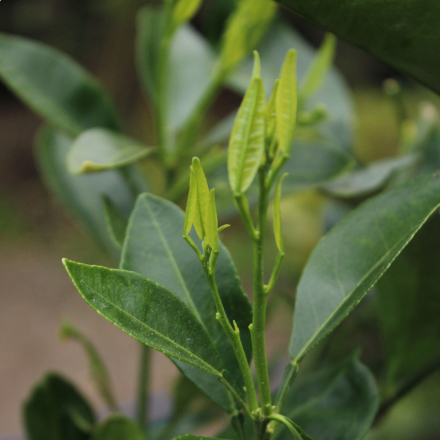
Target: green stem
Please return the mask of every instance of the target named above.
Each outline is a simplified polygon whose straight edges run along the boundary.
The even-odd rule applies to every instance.
[[[267,216],[268,198],[269,191],[266,188],[265,182],[267,172],[265,168],[261,168],[259,171],[260,192],[258,210],[258,234],[254,240],[254,308],[253,321],[250,327],[251,333],[255,366],[260,394],[260,399],[262,410],[262,415],[266,417],[272,413],[272,408],[270,387],[265,344],[265,332],[267,297],[264,286],[263,263],[263,248]]]
[[[279,414],[273,414],[268,417],[268,418],[275,421],[282,423],[287,427],[295,440],[303,440],[302,436],[298,432],[290,421],[290,420],[283,416]]]
[[[275,264],[269,282],[264,288],[266,295],[270,295],[269,294],[273,289],[275,285],[278,278],[279,273],[281,266],[282,261],[284,256],[284,252],[279,252],[276,258]]]
[[[204,265],[205,272],[210,285],[217,311],[216,317],[227,336],[233,348],[243,377],[251,411],[256,411],[259,407],[256,391],[249,365],[241,340],[239,328],[234,320],[235,330],[231,325],[224,309],[217,286],[215,275],[215,261],[219,251],[213,251],[214,256],[211,259],[211,264]]]
[[[140,368],[139,375],[138,390],[137,413],[137,418],[138,422],[141,427],[144,434],[148,439],[148,399],[149,377],[149,372],[150,350],[146,345],[142,344],[141,351]]]
[[[254,242],[258,240],[259,236],[258,232],[255,228],[250,212],[249,208],[249,204],[245,195],[244,194],[240,194],[235,196],[236,205],[242,218],[246,228],[247,232]]]

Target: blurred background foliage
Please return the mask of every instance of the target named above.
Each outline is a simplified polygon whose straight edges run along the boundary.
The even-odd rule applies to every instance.
[[[95,340],[108,361],[120,401],[128,399],[134,388],[132,381],[121,377],[136,369],[135,348],[123,334],[115,338],[109,326],[90,324],[89,320],[100,320],[92,313],[83,315],[83,304],[69,299],[74,294],[59,262],[61,257],[97,264],[109,264],[104,254],[85,233],[76,226],[42,185],[33,159],[32,140],[41,121],[0,83],[0,299],[2,306],[0,313],[0,435],[19,430],[19,406],[31,386],[44,370],[55,368],[72,375],[83,385],[87,385],[87,366],[78,349],[62,347],[56,340],[56,327],[63,317],[77,317],[82,325],[95,332]],[[140,6],[153,3],[140,0],[9,0],[0,2],[0,31],[18,34],[50,44],[71,55],[95,74],[110,91],[121,111],[128,134],[151,145],[154,137],[151,109],[145,102],[137,78],[134,58],[135,16]],[[429,91],[402,77],[374,58],[346,43],[339,41],[336,64],[351,87],[356,108],[355,120],[356,128],[354,153],[364,163],[399,155],[400,113],[404,109],[407,118],[417,118],[421,103],[429,101],[438,107],[440,100]],[[294,294],[292,290],[310,253],[324,232],[363,198],[334,201],[318,190],[292,194],[282,202],[286,255],[277,289],[280,294],[271,301],[271,313],[278,317],[270,323],[269,352],[282,357],[289,338]],[[361,305],[307,361],[311,366],[323,358],[339,360],[357,346],[363,346],[362,359],[384,384],[388,378],[382,367],[388,349],[381,327],[377,304],[381,297],[372,292]],[[440,440],[440,375],[438,371],[399,403],[383,420],[379,421],[367,440],[398,439]],[[225,21],[234,5],[235,0],[207,0],[192,23],[214,46],[218,45]],[[251,247],[241,223],[235,220],[224,236],[248,292],[251,284],[251,261],[248,257]],[[222,118],[238,105],[240,97],[230,90],[223,90],[209,114],[210,124]],[[324,32],[285,10],[279,13],[315,46],[320,44]],[[170,374],[176,376],[172,366],[161,372],[165,359],[157,354],[153,375],[155,392],[171,389]],[[388,78],[398,79],[402,86],[403,92],[400,105],[384,92],[383,83]],[[28,343],[23,342],[23,326],[35,332]],[[275,259],[275,243],[270,243],[267,259]],[[434,138],[431,148],[434,159],[440,146]],[[121,357],[134,358],[132,363],[124,363]],[[154,167],[147,165],[149,175],[154,176]],[[377,289],[386,285],[386,277]],[[426,270],[436,271],[436,264]],[[422,323],[414,321],[414,328]],[[94,399],[93,391],[86,391]],[[399,291],[394,295],[399,302]]]

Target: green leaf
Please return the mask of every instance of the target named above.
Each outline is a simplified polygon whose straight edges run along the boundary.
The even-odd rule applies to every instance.
[[[129,165],[138,161],[146,157],[155,151],[153,147],[148,147],[135,140],[129,138],[106,129],[96,128],[83,132],[80,136],[76,138],[71,147],[67,159],[67,166],[69,171],[73,174],[77,174],[104,171]]]
[[[238,112],[231,135],[230,139],[228,155],[228,172],[230,185],[234,195],[242,194],[249,188],[252,183],[260,165],[265,143],[265,96],[263,83],[260,77],[254,77],[244,97]]]
[[[127,271],[110,269],[98,266],[89,266],[64,259],[63,262],[72,280],[85,301],[100,314],[135,339],[167,355],[188,363],[216,377],[221,377],[222,363],[217,351],[206,331],[186,304],[174,293],[162,286],[136,273]],[[169,320],[172,316],[172,326]]]
[[[127,219],[107,196],[103,196],[103,200],[106,220],[108,229],[111,237],[116,245],[121,249],[124,241],[128,224],[128,220]]]
[[[106,367],[102,359],[97,350],[91,341],[69,322],[64,322],[60,329],[60,337],[64,340],[74,340],[80,343],[86,352],[89,362],[90,376],[102,398],[109,408],[113,409],[117,408],[116,400],[114,397],[109,375]]]
[[[276,13],[276,5],[271,0],[243,0],[238,3],[237,7],[228,20],[225,32],[224,32],[220,56],[222,68],[225,72],[229,72],[239,63],[254,50],[261,39],[263,37]]]
[[[88,432],[82,427],[92,427],[95,423],[95,416],[93,411],[85,399],[70,382],[58,375],[54,374],[48,374],[38,383],[32,391],[30,396],[24,405],[23,410],[24,422],[28,440],[87,440],[89,436]]]
[[[294,319],[294,327],[289,352],[291,357],[299,361],[347,316],[383,274],[428,218],[440,206],[440,176],[434,175],[420,178],[408,184],[389,191],[363,204],[348,215],[320,242],[312,254],[305,268],[298,287]]]
[[[192,113],[209,85],[216,58],[213,50],[208,43],[192,26],[185,24],[178,29],[171,43],[167,74],[167,127],[174,133],[181,127]],[[138,74],[147,97],[155,103],[158,80],[158,74],[156,70],[160,48],[161,36],[163,32],[163,12],[161,8],[146,6],[139,10],[137,21],[137,28],[136,51]]]
[[[440,67],[440,56],[438,49],[440,42],[440,31],[437,18],[440,13],[440,5],[436,0],[400,2],[389,0],[381,1],[380,6],[374,1],[356,0],[352,1],[330,0],[312,0],[308,1],[294,0],[278,0],[281,4],[321,27],[358,46],[375,56],[395,69],[412,77],[440,94],[440,82],[438,74]]]
[[[365,196],[379,190],[389,182],[395,175],[401,171],[409,168],[417,162],[417,155],[410,155],[408,156],[385,159],[371,163],[362,168],[356,169],[338,178],[331,182],[325,184],[322,188],[325,192],[337,197],[346,198]]]
[[[281,213],[281,189],[283,181],[287,175],[285,172],[280,178],[277,184],[275,192],[273,210],[274,210],[273,219],[273,223],[275,240],[277,248],[279,252],[284,253],[284,247],[282,234]]]
[[[261,58],[262,70],[262,77],[269,93],[271,92],[270,85],[274,84],[277,79],[286,54],[289,49],[294,48],[298,51],[297,70],[297,76],[300,83],[304,81],[307,74],[316,57],[317,51],[303,37],[282,21],[278,20],[272,26],[257,48]],[[309,108],[313,109],[319,104],[325,104],[329,111],[329,117],[326,122],[320,124],[320,129],[325,135],[335,137],[335,143],[345,149],[351,149],[354,142],[353,117],[355,110],[349,88],[341,74],[333,67],[328,72],[321,87],[307,102]],[[228,80],[228,84],[231,88],[239,93],[244,93],[248,87],[249,77],[252,71],[252,58],[248,57],[232,74]]]
[[[134,198],[132,192],[119,170],[112,170],[97,174],[89,175],[71,176],[66,167],[66,156],[72,143],[72,139],[58,131],[45,126],[36,137],[36,157],[43,179],[50,190],[73,217],[80,221],[97,242],[112,255],[117,256],[119,252],[108,233],[103,204],[103,196],[107,196],[122,214],[128,217],[134,205]],[[133,166],[125,169],[132,181],[138,183],[139,192],[147,190],[137,171]]]
[[[287,54],[281,70],[275,104],[276,112],[277,135],[280,151],[287,155],[290,153],[290,148],[296,123],[297,101],[297,87],[296,68],[297,52],[291,48]]]
[[[231,373],[238,388],[242,389],[242,379],[235,355],[229,341],[215,317],[216,311],[210,288],[197,255],[193,252],[182,238],[182,231],[184,224],[184,213],[175,205],[163,199],[150,195],[142,195],[138,199],[130,220],[122,257],[121,268],[133,271],[149,277],[176,293],[189,307],[204,325],[215,344],[223,360],[224,367]],[[250,360],[252,349],[248,327],[252,320],[252,310],[248,299],[241,287],[238,276],[227,249],[220,243],[220,252],[216,265],[218,289],[228,317],[231,322],[235,319],[240,329],[240,334],[245,351]],[[231,401],[223,387],[206,374],[179,362],[179,367],[205,392],[225,409],[231,412]],[[190,234],[195,241],[196,234]]]
[[[439,278],[438,264],[440,253],[440,220],[438,214],[431,217],[377,284],[378,305],[388,354],[387,371],[387,391],[392,393],[397,389],[404,386],[425,369],[439,361],[440,357],[440,301],[438,293]]]
[[[190,177],[190,187],[186,211],[183,236],[187,238],[193,224],[198,235],[201,240],[204,240],[206,233],[207,209],[210,197],[208,185],[199,159],[196,156],[192,161]]]
[[[113,414],[95,427],[92,433],[90,440],[145,440],[145,437],[139,425],[134,421],[121,414]]]
[[[209,202],[206,211],[206,244],[210,246],[213,251],[219,251],[218,228],[218,222],[216,209],[215,194],[215,189],[211,189],[209,196]]]
[[[173,11],[173,18],[174,26],[178,27],[182,24],[192,19],[192,18],[197,12],[201,5],[202,0],[178,0],[174,6]]]
[[[31,108],[48,122],[72,135],[78,135],[81,131],[94,127],[104,127],[115,130],[119,129],[119,118],[108,94],[92,75],[88,73],[68,56],[49,46],[21,37],[4,34],[0,34],[0,76],[7,85]]]
[[[294,421],[303,431],[316,440],[361,440],[373,422],[379,406],[379,396],[373,375],[367,368],[353,357],[352,359],[318,372],[310,374],[298,379],[293,386],[283,409],[282,413]],[[281,425],[273,438],[277,440],[291,440],[290,433]]]
[[[303,85],[302,83],[300,94],[302,99],[306,100],[319,90],[323,83],[326,75],[332,65],[336,48],[336,38],[331,34],[327,34],[306,76]]]

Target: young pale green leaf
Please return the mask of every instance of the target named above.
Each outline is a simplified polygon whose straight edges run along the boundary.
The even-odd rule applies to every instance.
[[[291,48],[287,54],[281,70],[277,95],[276,98],[276,115],[278,142],[281,152],[287,155],[290,153],[290,148],[296,123],[297,103],[297,87],[296,68],[297,52]]]
[[[266,132],[271,138],[274,134],[276,125],[276,102],[278,91],[279,83],[279,79],[277,79],[274,84],[270,98],[267,105],[266,112]]]
[[[234,126],[231,134],[228,155],[228,172],[230,185],[234,195],[238,195],[243,193],[249,188],[252,183],[260,165],[265,143],[265,95],[263,83],[261,78],[254,78],[251,83],[244,97],[235,120]]]
[[[249,54],[257,45],[265,33],[270,23],[274,17],[277,9],[275,3],[269,0],[243,0],[238,3],[237,8],[228,20],[227,26],[224,34],[220,56],[223,70],[228,73]]]
[[[197,233],[197,234],[202,241],[206,235],[207,209],[210,197],[209,190],[205,175],[199,159],[194,156],[190,170],[190,187],[186,211],[183,236],[187,237],[190,231],[193,224]]]
[[[72,139],[58,131],[45,126],[36,137],[36,158],[43,178],[50,191],[55,195],[69,213],[80,222],[97,241],[103,247],[112,255],[119,259],[119,252],[108,232],[103,205],[103,196],[107,196],[122,214],[128,217],[134,205],[133,189],[127,183],[119,171],[115,170],[110,170],[102,173],[76,176],[71,175],[66,169],[66,156],[72,143]],[[137,184],[139,193],[148,189],[135,166],[129,166],[124,169],[133,184]]]
[[[129,223],[121,261],[121,268],[133,271],[149,277],[176,293],[188,306],[204,325],[215,344],[223,360],[224,367],[231,373],[238,388],[242,389],[243,384],[238,364],[232,347],[226,335],[215,317],[216,309],[208,282],[199,259],[182,238],[182,231],[184,223],[184,214],[175,204],[149,194],[139,196]],[[248,327],[252,320],[252,309],[248,299],[243,291],[235,268],[227,249],[219,242],[220,253],[216,265],[216,270],[218,289],[228,317],[231,321],[235,320],[239,327],[242,342],[249,361],[252,353],[250,335]],[[198,369],[176,361],[179,367],[189,378],[226,411],[235,411],[229,394],[218,381]],[[196,235],[193,230],[191,236],[195,239]]]
[[[217,351],[206,331],[185,303],[176,295],[164,287],[136,273],[123,270],[117,270],[96,266],[89,266],[64,259],[63,262],[73,282],[86,302],[100,314],[132,337],[149,346],[170,356],[194,366],[216,377],[220,377],[223,366]]]
[[[92,432],[90,440],[145,440],[145,437],[139,425],[133,420],[121,414],[113,414],[97,425]]]
[[[352,212],[333,228],[319,244],[312,254],[305,268],[298,287],[294,319],[294,327],[289,351],[292,358],[299,361],[346,317],[378,280],[429,217],[440,206],[440,175],[432,175],[423,177],[405,185],[384,193],[363,204]]]
[[[61,376],[54,374],[48,374],[38,383],[32,391],[30,396],[23,406],[23,415],[27,438],[30,440],[63,440],[67,439],[76,440],[87,440],[89,437],[88,429],[92,428],[95,423],[96,419],[94,412],[88,403],[72,384]]]
[[[281,195],[282,183],[284,179],[287,175],[287,173],[282,175],[277,184],[275,192],[273,210],[274,208],[273,219],[274,235],[277,248],[279,252],[284,253],[284,247],[282,234],[281,213]]]
[[[105,196],[104,195],[103,199],[105,214],[107,225],[111,237],[116,245],[121,249],[125,238],[126,230],[128,225],[128,221],[126,217],[122,214],[109,197]]]
[[[218,221],[216,209],[215,198],[215,189],[211,189],[209,196],[209,202],[206,211],[206,244],[210,246],[213,251],[219,251],[218,228]]]
[[[68,56],[49,46],[29,40],[25,38],[6,34],[0,34],[0,78],[31,108],[51,124],[74,136],[87,129],[98,126],[115,130],[119,129],[119,118],[110,97],[99,82]]]
[[[379,406],[379,393],[372,373],[354,357],[352,358],[344,362],[321,371],[298,378],[293,386],[284,406],[282,413],[294,421],[310,436],[315,439],[339,440],[343,439],[362,440],[373,422]],[[285,428],[280,426],[275,435],[273,440],[291,440],[291,435]]]
[[[201,5],[202,0],[178,0],[174,6],[173,13],[173,25],[177,27],[186,22],[192,19],[192,18],[197,12]]]
[[[438,264],[440,253],[440,219],[438,215],[434,215],[427,222],[379,281],[376,287],[379,311],[383,330],[387,353],[387,381],[385,388],[392,392],[399,389],[409,383],[422,372],[428,370],[438,363],[440,356],[440,298],[438,294],[439,276]]]
[[[86,352],[89,362],[90,376],[102,398],[109,408],[113,409],[113,410],[117,408],[116,400],[114,397],[109,375],[106,367],[102,359],[93,343],[68,321],[62,324],[60,331],[60,337],[64,340],[74,340],[80,343]]]
[[[331,34],[327,34],[321,46],[317,55],[309,69],[301,88],[300,94],[302,99],[308,100],[323,84],[325,77],[333,62],[336,48],[336,40],[335,36]]]
[[[136,162],[148,156],[154,152],[155,148],[146,146],[137,141],[120,134],[101,128],[96,128],[83,132],[73,143],[67,157],[67,166],[69,171],[73,174],[78,174],[103,171],[122,167]]]

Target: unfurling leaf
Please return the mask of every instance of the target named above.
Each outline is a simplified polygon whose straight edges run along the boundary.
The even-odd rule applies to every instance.
[[[259,72],[258,66],[259,62],[258,54],[255,55],[255,66],[252,81],[244,97],[236,117],[230,140],[228,155],[228,171],[230,186],[235,196],[244,193],[252,183],[260,165],[265,143],[265,93],[263,83],[261,77],[256,76]]]
[[[278,182],[275,192],[274,203],[273,209],[275,210],[273,215],[274,219],[273,221],[275,241],[279,252],[282,253],[284,252],[284,248],[282,235],[281,214],[281,209],[280,205],[281,201],[281,194],[282,182],[287,175],[287,172],[281,176]]]
[[[69,322],[62,323],[60,330],[60,338],[64,340],[72,339],[80,343],[86,352],[89,360],[90,376],[102,398],[111,409],[116,409],[117,407],[116,400],[113,394],[108,372],[102,359],[97,350],[91,341]]]
[[[192,19],[197,12],[203,0],[178,0],[174,7],[173,14],[173,26],[177,27],[186,22]]]
[[[290,155],[290,147],[296,122],[297,104],[297,89],[296,66],[297,52],[291,48],[287,54],[281,70],[277,95],[276,98],[276,111],[277,131],[279,147],[282,153],[286,155]]]
[[[218,378],[221,377],[223,366],[221,359],[211,339],[203,326],[184,302],[175,294],[164,287],[136,273],[123,270],[115,270],[97,266],[89,266],[64,259],[63,262],[72,280],[80,293],[88,304],[104,317],[135,339],[165,354],[194,366]]]
[[[306,76],[300,92],[301,98],[306,100],[309,98],[320,88],[324,81],[326,75],[332,64],[334,58],[336,46],[336,37],[332,34],[327,34],[320,48],[318,53],[311,66]]]
[[[186,237],[189,235],[192,225],[194,225],[197,234],[201,240],[204,240],[206,235],[207,212],[210,196],[207,181],[199,159],[194,156],[190,170],[190,187],[187,204],[184,226],[183,236]]]
[[[249,54],[256,46],[265,33],[277,10],[275,3],[270,0],[241,0],[236,9],[228,21],[225,32],[220,56],[223,70],[228,73]]]

